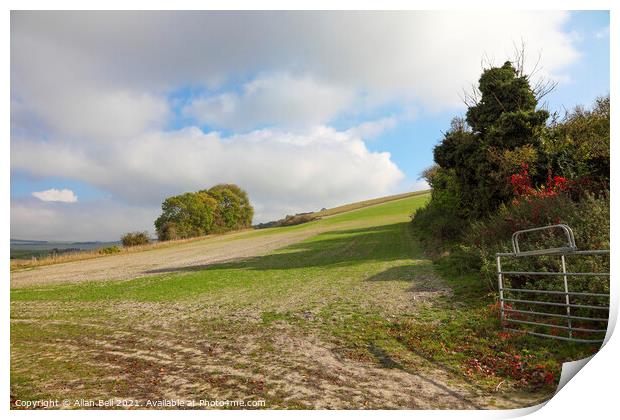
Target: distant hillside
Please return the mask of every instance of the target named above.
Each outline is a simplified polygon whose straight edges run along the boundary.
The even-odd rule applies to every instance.
[[[87,247],[101,245],[109,244],[114,242],[90,241],[84,241],[80,242],[72,241],[57,241],[35,240],[28,240],[10,238],[10,245],[36,245],[51,246],[55,247],[60,245],[61,246],[66,246],[70,245],[78,247]]]
[[[10,239],[10,255],[11,259],[25,259],[34,257],[41,258],[51,255],[56,255],[70,253],[74,253],[87,250],[92,250],[120,244],[118,241],[110,242],[91,241],[89,242],[53,241]]]
[[[10,244],[13,245],[20,245],[25,244],[29,245],[34,244],[45,244],[49,241],[35,240],[29,240],[15,239],[11,238],[10,240]]]
[[[343,205],[329,209],[327,209],[312,213],[313,217],[325,217],[354,210],[361,208],[384,203],[396,200],[412,197],[429,193],[432,190],[421,190],[423,191],[418,191],[389,196],[357,202]]]
[[[253,227],[260,229],[274,227],[290,226],[305,223],[322,218],[362,208],[380,204],[396,200],[422,195],[430,192],[430,190],[425,190],[421,191],[411,192],[395,195],[382,197],[343,205],[329,209],[324,209],[317,212],[312,212],[300,213],[293,215],[288,215],[282,219],[256,225]]]

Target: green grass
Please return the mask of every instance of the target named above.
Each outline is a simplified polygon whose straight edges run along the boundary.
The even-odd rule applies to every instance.
[[[450,260],[442,259],[434,266],[451,287],[454,296],[439,299],[436,304],[425,309],[415,318],[393,324],[392,332],[401,342],[427,359],[454,369],[461,369],[471,380],[491,390],[505,379],[515,386],[532,389],[540,388],[552,390],[559,379],[563,362],[585,358],[598,351],[599,346],[563,342],[526,335],[504,332],[500,325],[497,293],[490,291],[478,274],[458,274],[459,267],[453,266]]]
[[[354,273],[372,270],[371,265],[376,266],[386,262],[396,264],[421,256],[420,249],[416,249],[409,232],[408,214],[426,201],[427,197],[423,196],[390,202],[380,206],[369,207],[341,214],[305,225],[269,229],[250,233],[256,236],[292,230],[308,229],[323,226],[333,226],[335,230],[317,235],[309,239],[266,256],[247,259],[241,262],[215,264],[206,268],[188,268],[186,273],[164,274],[126,281],[106,282],[87,282],[75,285],[59,285],[44,287],[14,289],[11,293],[11,300],[77,301],[126,300],[149,301],[164,301],[188,299],[207,294],[211,299],[239,292],[242,299],[248,301],[259,299],[278,299],[279,294],[291,287],[301,290],[330,287],[344,287],[339,274],[346,274],[356,280]]]
[[[392,201],[424,195],[428,195],[430,190],[426,190],[424,191],[418,191],[383,197],[379,198],[361,201],[332,208],[313,213],[312,215],[316,217],[324,217],[359,209],[360,208],[386,203]]]
[[[391,201],[328,217],[303,225],[250,232],[240,235],[272,235],[283,231],[320,228],[323,232],[301,242],[264,256],[203,267],[189,267],[184,273],[165,273],[127,281],[99,282],[12,289],[12,319],[38,320],[44,325],[55,322],[75,323],[71,326],[36,327],[29,330],[19,323],[12,323],[11,335],[12,354],[32,361],[25,366],[13,361],[11,375],[17,393],[54,395],[54,384],[44,389],[35,384],[49,382],[54,375],[67,380],[66,360],[41,355],[34,350],[39,346],[49,346],[56,355],[55,342],[70,342],[85,349],[78,357],[82,367],[96,353],[87,339],[99,340],[110,326],[128,336],[155,336],[159,332],[140,329],[142,324],[163,322],[175,331],[194,331],[187,341],[202,337],[231,346],[230,338],[238,331],[260,331],[264,336],[249,357],[255,357],[255,364],[240,363],[239,368],[260,370],[278,349],[269,338],[281,333],[284,327],[317,336],[335,346],[343,357],[361,362],[410,371],[440,368],[454,379],[489,392],[501,381],[506,381],[505,388],[516,386],[533,389],[545,386],[545,372],[552,371],[557,381],[558,361],[583,353],[583,347],[562,346],[540,339],[518,337],[502,338],[496,316],[488,307],[495,301],[479,278],[448,275],[426,258],[414,236],[409,215],[428,200],[428,194]],[[303,405],[298,401],[286,403],[286,395],[271,394],[267,397],[289,407]],[[80,368],[75,379],[95,381],[96,369],[89,373]],[[131,392],[133,384],[113,384],[113,389]],[[513,373],[515,357],[526,360],[526,365]],[[428,299],[414,302],[411,297],[417,294],[429,294]],[[136,306],[135,313],[117,309],[122,304],[124,308]],[[103,327],[79,329],[81,323]],[[448,285],[454,293],[449,296],[442,292]],[[501,361],[491,367],[491,360]]]

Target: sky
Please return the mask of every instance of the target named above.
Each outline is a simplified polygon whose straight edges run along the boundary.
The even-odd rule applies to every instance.
[[[514,56],[515,45],[525,44],[528,70],[540,59],[536,75],[559,83],[540,105],[561,113],[578,105],[590,106],[597,97],[609,94],[609,13],[604,11],[438,12],[12,12],[11,17],[11,238],[53,240],[117,240],[124,231],[154,231],[153,223],[166,197],[223,183],[236,183],[247,191],[255,208],[255,223],[360,200],[427,188],[419,173],[433,163],[432,152],[453,117],[465,115],[462,93],[478,81],[483,65],[499,65]]]

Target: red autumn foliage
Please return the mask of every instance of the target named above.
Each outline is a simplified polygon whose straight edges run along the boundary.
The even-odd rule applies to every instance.
[[[512,185],[515,196],[519,196],[528,195],[534,191],[529,173],[529,165],[525,163],[522,163],[520,173],[512,174],[510,178],[510,184]]]
[[[537,188],[534,187],[529,172],[529,165],[525,163],[522,163],[520,173],[512,174],[510,178],[510,183],[513,189],[513,192],[516,197],[550,197],[569,190],[571,183],[567,178],[561,176],[557,176],[548,175],[546,183]]]
[[[507,331],[502,331],[498,332],[498,337],[503,341],[511,339],[513,336],[513,334]]]

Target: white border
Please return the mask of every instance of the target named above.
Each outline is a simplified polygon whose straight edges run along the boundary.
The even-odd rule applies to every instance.
[[[2,68],[5,82],[1,84],[4,100],[2,104],[2,125],[4,136],[0,153],[0,166],[4,178],[0,188],[4,200],[2,208],[3,221],[2,225],[1,262],[6,278],[6,285],[2,290],[2,317],[0,330],[2,335],[2,376],[0,380],[5,410],[9,411],[9,319],[10,315],[9,286],[9,242],[5,240],[10,236],[10,17],[9,10],[64,9],[114,9],[123,10],[144,9],[171,10],[183,9],[242,10],[272,9],[303,10],[360,10],[442,10],[451,9],[466,10],[611,10],[611,75],[619,73],[617,47],[619,2],[599,0],[583,1],[570,0],[560,1],[521,0],[517,2],[499,1],[470,1],[466,2],[453,0],[416,1],[392,0],[373,1],[367,0],[348,1],[336,0],[299,0],[295,1],[271,0],[256,1],[237,0],[210,2],[191,0],[178,0],[174,1],[154,0],[147,2],[112,0],[105,1],[95,0],[87,3],[73,0],[57,1],[16,1],[8,0],[2,20],[3,34],[2,52],[7,61]],[[553,417],[565,419],[608,418],[610,414],[618,411],[618,397],[616,385],[620,373],[618,358],[620,346],[618,338],[612,335],[601,351],[554,397],[543,407],[531,414],[531,418],[539,419]],[[329,412],[323,411],[295,412],[294,416],[374,418],[378,415],[388,415],[394,418],[462,418],[469,419],[517,417],[534,411],[534,408],[504,411],[394,411],[378,413],[371,411],[347,411]],[[103,418],[114,416],[159,418],[195,416],[198,412],[139,411],[131,412],[88,411],[88,416]],[[282,411],[245,412],[236,411],[210,411],[207,415],[211,417],[237,419],[249,417],[266,418],[288,418],[291,413]],[[47,412],[13,411],[8,414],[16,418],[27,416],[48,416],[53,418],[83,416],[84,412],[53,411]],[[614,324],[617,319],[618,307],[617,281],[612,280],[612,318]],[[612,210],[618,208],[614,193],[618,178],[616,165],[612,165]],[[612,250],[619,244],[616,217],[612,216]],[[612,113],[612,138],[616,141],[618,129],[618,113]],[[610,90],[611,96],[616,97],[617,84],[612,76]],[[617,274],[617,266],[612,258],[611,279]],[[616,149],[612,141],[612,155]]]

